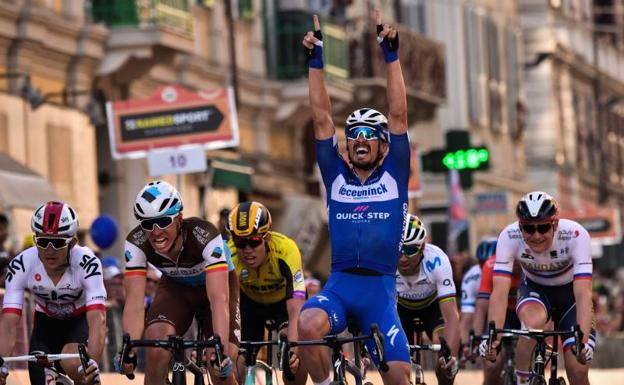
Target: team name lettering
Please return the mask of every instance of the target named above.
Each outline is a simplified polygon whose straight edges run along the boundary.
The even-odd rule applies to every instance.
[[[19,271],[25,272],[25,269],[23,259],[23,254],[20,254],[19,256],[15,258],[9,263],[6,277],[6,281],[10,283],[14,275]]]
[[[98,264],[94,261],[96,261],[96,257],[94,256],[92,257],[88,255],[83,255],[80,265],[85,271],[87,274],[85,277],[85,279],[89,278],[93,276],[101,275],[101,273],[98,269]]]
[[[374,186],[368,187],[361,189],[360,188],[356,189],[352,189],[345,187],[347,186],[342,186],[339,190],[339,194],[342,195],[352,197],[365,197],[387,193],[388,193],[388,189],[384,183],[382,183],[378,186]]]
[[[345,213],[336,213],[336,219],[341,220],[359,220],[380,219],[385,219],[389,218],[391,214],[384,212],[370,212],[366,213],[354,212],[349,212]]]

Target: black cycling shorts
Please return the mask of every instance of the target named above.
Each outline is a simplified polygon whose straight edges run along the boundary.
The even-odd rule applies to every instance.
[[[41,312],[35,311],[34,326],[31,336],[30,343],[30,352],[37,351],[41,351],[51,354],[58,354],[62,352],[64,346],[70,343],[86,343],[88,338],[88,324],[85,312],[79,315],[71,318],[63,319],[52,318]],[[30,381],[32,385],[45,385],[45,378],[44,369],[35,363],[29,362],[28,366]],[[56,369],[64,373],[58,361],[55,364]]]
[[[412,346],[415,342],[414,333],[423,331],[426,333],[430,340],[432,340],[434,331],[444,327],[444,319],[441,313],[437,298],[434,302],[422,309],[411,309],[398,304],[397,308],[400,320],[407,337],[408,343]],[[422,326],[417,329],[414,321],[415,317],[419,319]]]
[[[269,321],[274,324],[277,328],[282,328],[286,326],[288,322],[288,314],[285,300],[272,304],[262,304],[254,301],[247,296],[241,290],[240,295],[241,329],[241,339],[244,341],[264,341],[265,322]]]

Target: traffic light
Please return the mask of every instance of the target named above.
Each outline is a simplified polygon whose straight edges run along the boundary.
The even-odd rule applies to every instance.
[[[471,188],[473,183],[472,176],[472,172],[476,170],[484,170],[489,169],[489,164],[490,154],[488,148],[484,146],[472,146],[470,143],[470,133],[466,130],[448,130],[446,133],[446,148],[442,149],[434,149],[422,155],[422,162],[423,170],[435,173],[445,173],[452,169],[458,169],[462,188],[467,189]]]
[[[460,170],[469,169],[473,170],[478,169],[485,169],[489,168],[489,150],[485,147],[471,147],[464,150],[445,152],[442,162],[447,169],[455,169]]]

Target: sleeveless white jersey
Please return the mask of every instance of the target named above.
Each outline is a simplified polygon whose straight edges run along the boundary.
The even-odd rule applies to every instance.
[[[511,277],[514,260],[519,260],[524,273],[529,280],[545,286],[559,286],[567,284],[576,279],[591,279],[593,267],[591,253],[591,240],[587,231],[577,222],[560,218],[551,248],[543,253],[536,253],[531,250],[522,237],[518,222],[514,222],[505,228],[499,235],[496,252],[496,260],[494,268],[494,275],[505,275]]]
[[[76,316],[86,311],[95,309],[105,311],[106,292],[103,281],[101,262],[88,247],[74,246],[70,251],[70,264],[57,284],[55,285],[47,274],[43,265],[39,258],[37,247],[32,247],[22,252],[9,263],[6,279],[6,287],[2,312],[21,314],[23,306],[24,294],[26,290],[30,291],[33,295],[36,306],[35,310],[44,313],[52,318],[63,319]]]
[[[441,249],[434,245],[430,244],[425,244],[424,254],[420,265],[419,272],[413,275],[407,276],[402,275],[397,271],[396,277],[397,281],[398,302],[403,306],[413,309],[419,309],[428,306],[437,299],[442,300],[455,297],[456,291],[453,279],[451,264],[448,257]]]
[[[479,264],[475,264],[465,273],[462,279],[461,290],[461,313],[474,313],[476,306],[476,300],[479,290],[481,278],[481,268]]]

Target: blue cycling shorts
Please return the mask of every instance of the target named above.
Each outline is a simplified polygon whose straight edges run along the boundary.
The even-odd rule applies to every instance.
[[[377,276],[369,276],[340,272],[334,272],[321,292],[307,301],[302,310],[313,308],[321,309],[328,315],[330,326],[329,334],[338,334],[347,328],[347,317],[352,318],[363,334],[368,334],[372,323],[377,323],[384,339],[384,357],[386,362],[395,361],[410,362],[409,349],[406,337],[399,318],[396,306],[396,277],[387,275]],[[379,365],[379,358],[373,341],[367,339],[366,346],[376,365]]]

